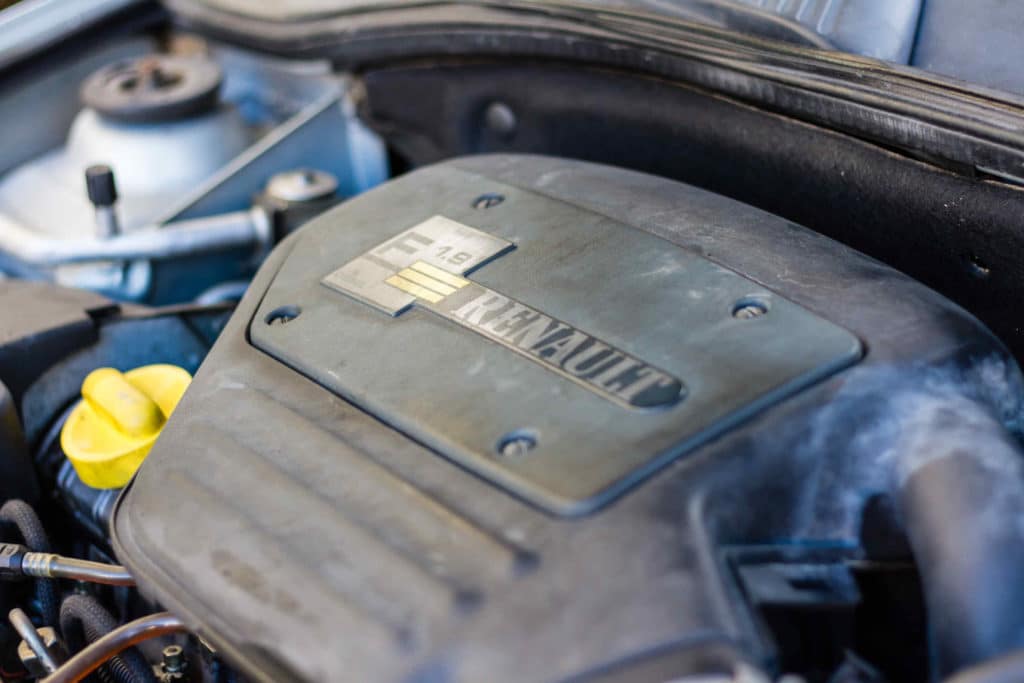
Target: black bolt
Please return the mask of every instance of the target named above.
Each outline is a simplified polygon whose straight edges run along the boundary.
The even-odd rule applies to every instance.
[[[118,198],[114,176],[112,169],[106,165],[94,165],[87,168],[85,172],[86,187],[89,200],[97,207],[112,207]]]

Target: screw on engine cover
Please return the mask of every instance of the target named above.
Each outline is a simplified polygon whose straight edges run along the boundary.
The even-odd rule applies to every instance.
[[[974,277],[978,279],[985,279],[989,278],[991,274],[991,270],[980,258],[972,254],[965,257],[965,262],[969,273]]]
[[[503,195],[495,193],[489,193],[478,196],[474,201],[472,205],[474,209],[488,209],[496,206],[502,203],[506,199]]]
[[[161,681],[167,682],[174,681],[185,681],[185,674],[188,664],[182,647],[178,645],[170,645],[163,648],[160,668],[161,674]]]
[[[284,305],[276,308],[266,315],[265,320],[266,325],[283,325],[292,321],[301,314],[301,308],[293,305]]]
[[[746,298],[739,301],[733,306],[732,315],[735,319],[748,320],[758,318],[764,316],[768,311],[768,306],[765,302],[752,298]]]
[[[497,445],[497,453],[503,457],[514,458],[523,456],[536,447],[537,443],[537,436],[528,430],[516,430],[505,435],[500,438]]]

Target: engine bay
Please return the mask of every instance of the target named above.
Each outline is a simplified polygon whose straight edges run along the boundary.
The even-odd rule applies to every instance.
[[[456,18],[411,3],[291,23],[197,3],[128,7],[50,47],[53,58],[19,62],[0,75],[0,109],[11,123],[0,156],[0,483],[0,681],[321,681],[657,683],[972,683],[1016,680],[1024,634],[1023,333],[1018,323],[1021,196],[1015,126],[1024,121],[1024,104],[875,65],[857,73],[878,80],[838,91],[839,71],[861,63],[791,45],[760,62],[764,36],[736,42],[736,64],[720,61],[729,29],[665,24],[693,40],[689,56],[609,39],[614,10],[565,34],[577,8],[530,9],[474,6]],[[818,76],[798,97],[781,96],[802,67]],[[932,109],[899,110],[911,89]],[[866,114],[868,87],[891,93]],[[693,59],[692,69],[669,69],[660,59]],[[1006,134],[980,134],[984,113]]]

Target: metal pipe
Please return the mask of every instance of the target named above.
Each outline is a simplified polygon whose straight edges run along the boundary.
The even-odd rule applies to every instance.
[[[164,635],[186,631],[185,623],[166,611],[138,619],[121,626],[87,646],[44,679],[40,683],[77,683],[83,680],[112,657],[130,647],[146,640]]]
[[[247,290],[249,285],[249,281],[229,281],[214,286],[200,294],[193,302],[200,306],[208,306],[230,302],[236,303],[241,300]]]
[[[36,656],[47,673],[53,673],[59,668],[59,664],[49,650],[28,616],[19,608],[13,608],[9,614],[9,620],[15,630]]]
[[[65,557],[50,553],[30,553],[25,553],[22,563],[22,572],[27,576],[57,579],[69,579],[109,585],[134,586],[135,580],[125,567],[121,566]]]
[[[166,259],[244,247],[266,248],[270,244],[272,232],[269,218],[261,207],[247,210],[176,222],[163,226],[153,226],[103,239],[90,238],[69,240],[47,238],[7,225],[0,233],[0,250],[30,266],[47,267],[76,263],[103,261],[121,261]]]

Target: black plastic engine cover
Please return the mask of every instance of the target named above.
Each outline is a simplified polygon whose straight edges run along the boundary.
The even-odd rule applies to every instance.
[[[403,201],[351,206],[324,219],[299,242],[276,274],[248,330],[251,343],[433,449],[554,513],[577,514],[594,510],[646,474],[762,408],[859,359],[861,346],[853,334],[706,258],[606,216],[450,166],[418,188],[402,192]]]
[[[536,156],[465,158],[420,170],[343,204],[291,236],[268,259],[114,514],[117,554],[138,576],[142,587],[260,680],[548,681],[635,674],[680,675],[746,657],[765,663],[772,649],[741,596],[725,549],[786,540],[858,553],[865,500],[887,487],[875,452],[866,456],[856,438],[874,430],[878,404],[937,371],[958,386],[982,385],[987,397],[1015,392],[1019,373],[996,340],[964,311],[896,272],[821,236],[746,206],[678,183],[606,167]]]

